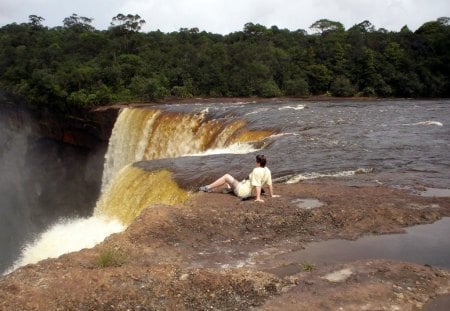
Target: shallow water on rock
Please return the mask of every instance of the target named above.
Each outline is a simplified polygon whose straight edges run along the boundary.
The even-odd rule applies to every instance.
[[[402,234],[392,234],[377,236],[365,236],[355,241],[343,240],[331,240],[320,242],[314,242],[307,245],[303,250],[285,253],[277,256],[275,260],[280,263],[280,267],[270,271],[281,276],[294,274],[299,272],[303,269],[305,264],[310,265],[321,265],[341,263],[358,260],[373,259],[386,259],[397,260],[445,268],[450,268],[450,217],[439,220],[432,224],[420,225],[405,229],[406,233]]]
[[[450,197],[450,189],[429,188],[428,188],[426,190],[420,193],[422,196],[429,197]]]
[[[320,207],[324,205],[325,204],[316,199],[312,198],[307,198],[303,199],[297,199],[291,202],[296,204],[298,208],[303,209],[312,209]]]
[[[425,304],[423,310],[426,311],[446,311],[450,310],[450,294],[446,294],[448,295],[441,295]]]

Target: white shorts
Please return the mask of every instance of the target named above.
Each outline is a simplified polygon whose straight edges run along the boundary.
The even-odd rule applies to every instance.
[[[239,197],[240,198],[247,198],[251,196],[252,192],[252,187],[250,182],[251,181],[246,179],[238,183],[236,187],[233,190],[235,195]]]

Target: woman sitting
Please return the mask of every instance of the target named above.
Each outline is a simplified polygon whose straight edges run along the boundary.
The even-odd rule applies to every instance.
[[[234,177],[229,174],[224,175],[212,183],[208,185],[200,187],[200,191],[208,192],[215,188],[225,185],[232,190],[235,195],[242,199],[251,198],[254,188],[256,193],[256,197],[255,201],[260,202],[265,202],[261,199],[262,187],[266,184],[269,188],[269,193],[271,197],[279,197],[279,195],[274,195],[273,190],[271,173],[270,169],[266,165],[267,161],[264,155],[256,155],[256,166],[249,175],[249,178],[239,182]]]

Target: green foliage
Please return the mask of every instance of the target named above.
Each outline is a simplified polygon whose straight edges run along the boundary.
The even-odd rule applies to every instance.
[[[141,18],[138,14],[132,15],[134,14],[129,14],[125,15],[120,13],[112,19],[111,25],[112,27],[116,27],[122,30],[126,31],[135,32],[140,31],[142,27],[146,22],[145,20],[141,19]]]
[[[294,79],[287,80],[285,83],[284,90],[285,88],[285,94],[289,96],[308,96],[309,94],[309,86],[307,81],[303,78],[292,78]]]
[[[119,267],[126,263],[127,259],[125,254],[119,250],[107,249],[103,249],[100,253],[95,262],[95,265],[100,268],[113,267]]]
[[[363,89],[359,95],[361,96],[370,97],[374,97],[376,94],[375,89],[373,87],[369,87],[369,86]]]
[[[354,88],[351,83],[349,79],[344,76],[337,76],[332,82],[330,87],[330,91],[333,96],[342,97],[349,97],[354,95]]]
[[[179,98],[192,98],[193,96],[189,91],[187,86],[174,86],[171,90],[171,94]]]
[[[183,98],[198,96],[259,96],[264,97],[321,95],[346,96],[415,97],[450,97],[450,19],[446,17],[425,23],[414,33],[406,26],[398,33],[377,28],[366,20],[346,30],[340,22],[322,19],[312,24],[310,28],[318,33],[310,34],[303,30],[293,31],[251,23],[244,24],[243,30],[224,35],[210,33],[194,28],[182,28],[178,32],[164,33],[157,31],[140,33],[145,21],[137,14],[119,14],[112,19],[111,28],[103,31],[96,30],[91,24],[93,19],[74,14],[64,19],[61,27],[48,28],[43,25],[45,18],[30,14],[28,23],[6,25],[0,28],[0,89],[24,98],[30,105],[37,108],[68,110],[72,107],[93,107],[119,101],[150,101],[172,96]]]
[[[43,17],[35,15],[29,15],[30,25],[34,28],[39,28],[43,26],[42,23],[45,19]]]
[[[302,270],[306,272],[311,272],[315,270],[316,268],[317,267],[313,264],[309,262],[304,262],[302,265]]]
[[[332,77],[330,72],[326,65],[321,64],[317,65],[315,64],[307,67],[308,84],[309,84],[311,92],[316,95],[325,93],[328,91]]]
[[[88,31],[92,31],[96,29],[91,25],[91,24],[93,20],[92,18],[82,17],[84,16],[78,16],[77,14],[73,14],[69,17],[64,18],[63,23],[64,27],[72,30],[78,32]]]
[[[277,84],[272,80],[268,80],[270,81],[265,81],[260,84],[257,88],[257,93],[259,96],[268,98],[273,97],[277,97],[282,95],[282,93]]]
[[[157,99],[162,99],[168,95],[168,92],[166,88],[160,84],[158,80],[154,78],[147,78],[140,76],[136,76],[132,78],[130,86],[130,90],[135,94],[142,100],[147,101]]]
[[[345,30],[343,24],[339,22],[333,21],[326,19],[322,19],[317,21],[310,26],[310,29],[316,30],[318,32],[323,33],[333,31],[343,31]]]

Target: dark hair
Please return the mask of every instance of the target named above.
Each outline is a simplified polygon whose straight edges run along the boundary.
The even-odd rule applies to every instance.
[[[264,155],[257,155],[256,158],[256,162],[260,164],[261,167],[265,167],[267,161]]]

